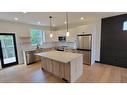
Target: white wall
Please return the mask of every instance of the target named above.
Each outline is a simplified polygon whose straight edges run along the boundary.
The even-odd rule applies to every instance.
[[[101,42],[101,19],[96,19],[95,23],[96,27],[96,59],[95,57],[96,61],[100,61],[100,56]]]
[[[45,32],[46,38],[45,37],[46,41],[47,42],[51,42],[51,40],[49,36],[50,31],[49,33],[48,28],[43,27],[39,26],[26,24],[13,22],[6,21],[0,20],[0,33],[15,33],[16,35],[17,48],[18,54],[19,63],[23,63],[23,55],[22,51],[23,53],[22,49],[29,48],[35,48],[35,47],[28,45],[23,45],[22,46],[20,37],[29,36],[30,36],[30,30],[33,29],[39,29]],[[46,43],[41,46],[42,47],[52,47],[53,44],[47,43]]]

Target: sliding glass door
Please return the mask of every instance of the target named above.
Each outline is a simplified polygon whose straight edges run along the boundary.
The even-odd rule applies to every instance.
[[[1,54],[0,54],[2,65],[2,67],[5,67],[13,65],[18,64],[17,51],[16,47],[15,34],[9,33],[0,33],[0,49],[1,53],[0,51]]]

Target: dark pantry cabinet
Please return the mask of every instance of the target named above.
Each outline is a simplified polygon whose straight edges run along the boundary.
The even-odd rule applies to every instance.
[[[127,67],[127,31],[123,31],[123,25],[124,21],[127,21],[127,14],[122,14],[124,15],[121,15],[105,18],[102,19],[101,32],[101,48],[100,61],[101,63],[113,65],[123,67]]]

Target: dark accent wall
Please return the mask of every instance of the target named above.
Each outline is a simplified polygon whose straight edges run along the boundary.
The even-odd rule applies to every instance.
[[[126,21],[127,21],[127,14],[122,14],[124,15],[121,15],[105,18],[102,19],[101,32],[101,50],[100,59],[101,63],[113,65],[123,67],[127,67],[127,32],[123,31],[123,22]]]

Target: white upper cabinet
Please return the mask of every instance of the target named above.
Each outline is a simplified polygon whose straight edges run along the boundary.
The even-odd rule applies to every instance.
[[[92,31],[88,28],[91,26],[87,25],[82,25],[84,26],[75,27],[68,30],[69,32],[69,37],[66,37],[66,41],[69,42],[76,42],[77,38],[77,35],[82,34],[83,34],[83,32],[86,34],[90,34],[91,32]],[[61,36],[66,36],[66,29],[61,29],[63,30],[55,31],[53,34],[53,39],[51,40],[56,41],[58,42],[58,37]]]

